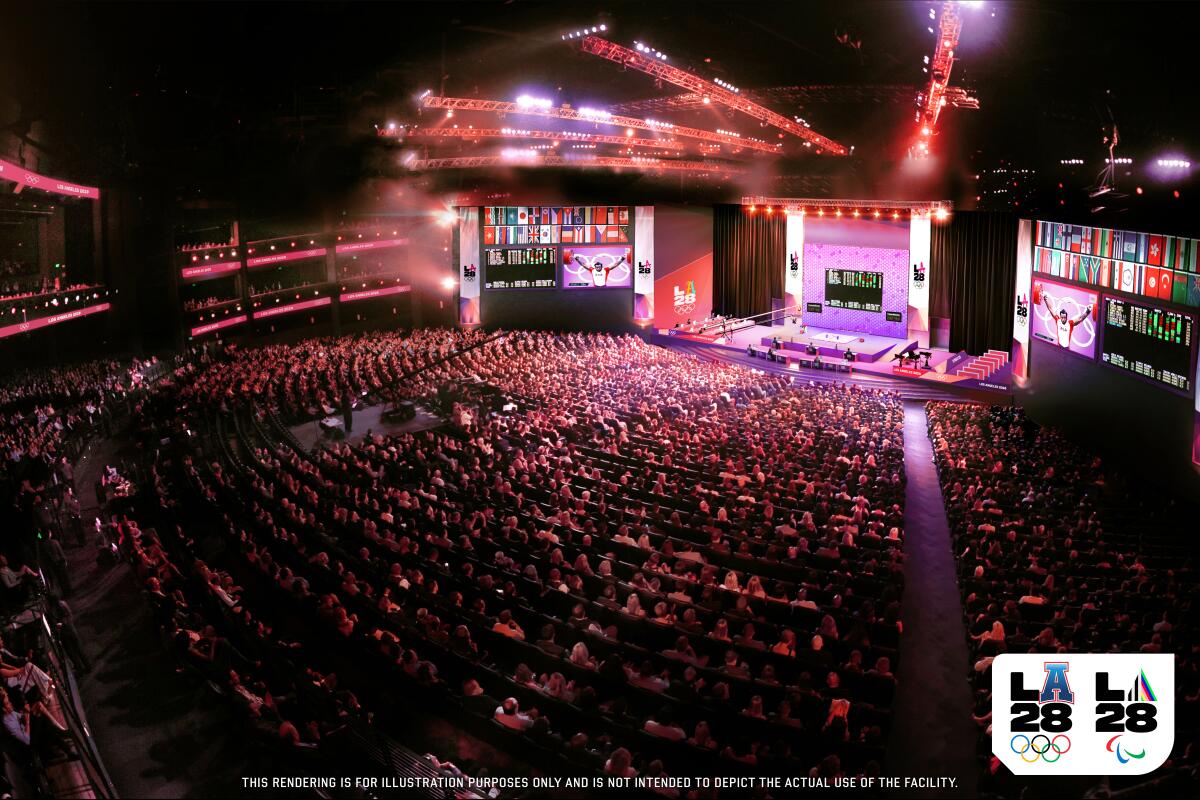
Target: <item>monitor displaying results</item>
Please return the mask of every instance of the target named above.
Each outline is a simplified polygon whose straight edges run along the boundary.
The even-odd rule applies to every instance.
[[[502,249],[484,249],[484,289],[519,289],[552,288],[556,287],[557,257],[557,248],[551,246]]]
[[[1106,295],[1104,306],[1102,353],[1102,362],[1112,367],[1130,372],[1178,392],[1187,393],[1192,390],[1191,370],[1193,365],[1192,350],[1194,331],[1194,318],[1188,315],[1154,306],[1145,305]]]
[[[834,308],[880,312],[882,307],[884,276],[882,272],[875,272],[846,269],[825,269],[825,305]]]

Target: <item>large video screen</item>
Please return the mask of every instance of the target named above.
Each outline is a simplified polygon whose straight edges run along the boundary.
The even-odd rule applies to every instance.
[[[882,272],[872,272],[844,269],[826,269],[825,274],[825,305],[831,307],[878,312],[882,311],[883,289],[884,277]]]
[[[524,289],[555,288],[557,284],[557,258],[558,248],[551,246],[484,250],[484,289]]]
[[[808,242],[806,229],[806,239],[803,250],[803,297],[805,305],[804,321],[806,325],[846,331],[856,331],[896,338],[907,336],[908,282],[908,250],[903,249]]]
[[[1095,358],[1097,338],[1097,321],[1099,317],[1099,299],[1097,293],[1081,288],[1035,279],[1033,283],[1031,295],[1032,317],[1031,335],[1036,340],[1059,347],[1072,353],[1091,359]]]
[[[561,287],[568,289],[595,288],[628,288],[632,286],[632,248],[627,246],[587,247],[562,247],[561,270]]]
[[[1102,361],[1110,366],[1130,372],[1181,393],[1189,393],[1192,388],[1191,370],[1194,320],[1188,315],[1154,306],[1138,304],[1114,297],[1105,297]]]

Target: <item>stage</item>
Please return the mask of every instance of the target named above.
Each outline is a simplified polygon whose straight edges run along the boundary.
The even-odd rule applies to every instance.
[[[769,351],[774,349],[778,360],[799,374],[815,369],[870,374],[915,381],[930,381],[974,390],[1010,392],[1011,367],[1006,353],[992,351],[978,358],[964,353],[952,353],[942,348],[919,347],[915,338],[901,339],[858,332],[806,326],[789,317],[784,325],[755,325],[736,330],[729,335],[672,334],[681,338],[739,351],[744,354],[752,349],[759,358],[766,358]],[[900,354],[914,351],[929,354],[927,358],[900,360]],[[818,360],[806,351],[810,344],[819,354]],[[847,349],[855,355],[851,363],[843,357]],[[779,348],[773,347],[778,338]]]

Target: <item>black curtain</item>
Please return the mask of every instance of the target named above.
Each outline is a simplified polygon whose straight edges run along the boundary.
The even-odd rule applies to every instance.
[[[786,252],[786,217],[781,213],[766,214],[762,209],[750,214],[747,207],[735,205],[715,205],[714,210],[713,235],[714,312],[742,318],[771,311],[771,298],[782,298]]]
[[[948,222],[932,224],[930,259],[931,282],[930,311],[932,316],[948,318],[950,322],[950,352],[964,351],[978,356],[989,349],[1009,351],[1011,347],[1013,307],[1016,276],[1016,251],[1019,219],[1014,214],[998,212],[955,212]]]

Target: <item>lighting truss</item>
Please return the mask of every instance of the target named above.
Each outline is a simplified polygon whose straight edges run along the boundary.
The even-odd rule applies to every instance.
[[[963,105],[969,108],[978,108],[978,101],[968,96],[963,103],[964,91],[950,89],[949,82],[962,27],[962,21],[958,13],[957,3],[952,0],[947,0],[942,8],[934,53],[930,66],[930,81],[924,92],[920,95],[917,117],[921,155],[928,153],[928,139],[936,133],[936,127],[942,108],[954,100],[956,105]]]
[[[527,160],[493,156],[427,159],[416,159],[405,164],[415,171],[501,167],[611,168],[622,168],[649,171],[671,170],[685,172],[730,174],[745,172],[742,168],[727,164],[693,160],[675,160],[671,159],[581,156],[577,157],[547,156],[530,155]]]
[[[428,108],[442,108],[452,111],[476,111],[503,114],[517,114],[549,117],[610,126],[669,133],[674,136],[724,144],[739,148],[775,154],[781,153],[781,145],[766,144],[686,126],[658,123],[654,121],[619,115],[613,115],[601,118],[581,113],[577,109],[561,108],[542,109],[518,106],[515,102],[431,96],[422,99],[423,105]]]
[[[819,104],[910,104],[920,89],[912,85],[836,85],[796,85],[744,90],[738,95],[759,103],[769,103],[787,106],[805,106]],[[673,111],[694,111],[703,108],[703,96],[692,92],[632,101],[609,106],[613,112],[631,114],[662,113]],[[972,109],[979,109],[979,100],[960,87],[948,87],[945,94],[947,106]]]
[[[380,135],[402,137],[424,137],[469,139],[482,138],[517,138],[551,140],[564,143],[591,143],[652,148],[677,152],[683,149],[685,145],[677,140],[619,136],[618,135],[574,132],[568,131],[551,131],[505,128],[461,128],[412,128],[402,131],[381,129]]]
[[[733,92],[688,72],[597,36],[589,35],[582,40],[580,45],[583,51],[645,73],[653,77],[673,84],[725,106],[734,109],[800,138],[809,146],[815,147],[819,151],[841,156],[848,155],[848,148],[818,133],[752,101],[738,93]]]
[[[953,209],[953,203],[949,201],[870,200],[842,199],[790,198],[761,196],[742,196],[740,205],[762,207],[778,207],[790,212],[805,209],[859,210],[864,212],[885,211],[907,211],[917,214],[937,213],[940,208],[948,212]]]

